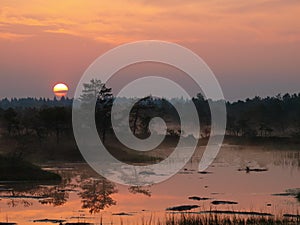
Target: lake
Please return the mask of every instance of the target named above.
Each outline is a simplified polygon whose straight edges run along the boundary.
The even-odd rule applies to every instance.
[[[190,210],[194,213],[212,210],[269,213],[277,217],[281,217],[285,214],[300,214],[300,201],[295,197],[300,191],[300,150],[273,149],[269,147],[248,147],[224,145],[214,163],[207,169],[206,173],[197,173],[198,163],[203,149],[199,146],[199,151],[195,154],[192,160],[177,174],[165,182],[147,187],[131,187],[115,184],[103,179],[89,168],[88,164],[78,163],[51,163],[42,165],[44,169],[57,172],[64,178],[61,184],[8,183],[0,185],[0,221],[16,222],[20,224],[40,224],[63,221],[70,222],[84,221],[99,224],[101,220],[104,224],[142,224],[142,221],[164,221],[167,216],[170,216],[177,211],[165,211],[170,207],[186,205],[196,205],[200,207]]]

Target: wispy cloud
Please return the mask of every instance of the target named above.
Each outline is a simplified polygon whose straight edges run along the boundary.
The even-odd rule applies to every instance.
[[[20,41],[30,37],[32,37],[32,35],[26,34],[11,33],[9,32],[0,32],[0,39],[3,39],[13,41]]]
[[[78,0],[74,1],[45,1],[29,0],[16,3],[12,1],[4,1],[0,7],[0,23],[5,24],[11,28],[0,32],[16,33],[20,25],[28,26],[27,32],[21,32],[29,37],[33,35],[39,35],[41,31],[48,33],[62,33],[116,44],[131,40],[148,39],[179,40],[183,42],[192,40],[205,41],[233,42],[237,39],[252,42],[270,43],[297,41],[296,29],[300,29],[300,2],[296,0],[255,0],[251,1],[233,0],[222,1],[218,0],[190,0],[186,1],[172,0],[161,1],[133,0],[106,2],[93,0],[89,1]]]

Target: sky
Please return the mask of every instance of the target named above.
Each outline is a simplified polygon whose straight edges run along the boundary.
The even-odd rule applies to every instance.
[[[56,82],[65,82],[71,91],[67,94],[71,97],[81,76],[87,68],[98,56],[119,45],[130,42],[144,40],[160,40],[174,42],[184,46],[195,52],[205,61],[215,74],[223,90],[226,99],[231,100],[244,99],[248,97],[274,95],[281,93],[298,93],[300,85],[300,0],[253,0],[249,1],[239,0],[150,0],[116,0],[112,1],[90,0],[67,0],[63,1],[53,0],[49,1],[37,0],[0,0],[0,98],[9,97],[53,97],[52,88]]]

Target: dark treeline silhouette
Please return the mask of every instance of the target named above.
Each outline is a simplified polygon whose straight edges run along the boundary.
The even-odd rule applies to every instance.
[[[300,94],[286,94],[282,96],[280,94],[274,97],[265,97],[267,98],[255,97],[244,101],[226,102],[227,112],[227,135],[234,136],[260,136],[264,137],[271,136],[288,137],[300,135]],[[72,99],[50,100],[29,98],[19,99],[14,99],[9,100],[5,99],[0,100],[0,118],[2,130],[6,130],[9,135],[34,134],[40,139],[50,134],[54,134],[58,143],[61,134],[71,130],[72,126],[71,121],[71,113]],[[134,105],[131,111],[130,123],[133,133],[138,136],[144,136],[149,132],[148,128],[148,124],[152,117],[157,116],[164,118],[167,123],[171,123],[179,126],[179,129],[168,129],[167,133],[171,135],[180,135],[179,117],[174,107],[165,99],[159,99],[151,96],[147,96]],[[103,139],[111,126],[110,121],[110,112],[113,101],[111,94],[111,89],[104,87],[94,87],[89,91],[94,92],[94,89],[99,89],[97,93],[98,99],[96,109],[96,118],[98,130],[101,134]],[[200,93],[196,97],[192,98],[198,112],[201,124],[201,129],[202,137],[209,137],[210,129],[210,119],[209,100],[206,100]],[[185,107],[185,105],[190,103],[190,100],[180,99],[171,99],[180,107]],[[90,93],[84,93],[85,100]],[[123,102],[121,98],[119,102]],[[108,95],[110,100],[107,100]]]
[[[286,94],[282,96],[280,94],[274,97],[269,97],[263,98],[259,97],[249,98],[244,101],[230,102],[226,103],[228,116],[227,125],[227,134],[235,136],[288,136],[300,134],[300,94]],[[6,123],[8,133],[17,132],[24,132],[28,132],[30,128],[34,129],[37,135],[40,136],[39,128],[43,125],[54,128],[58,135],[60,127],[67,126],[61,124],[70,121],[70,110],[73,100],[63,98],[60,100],[41,99],[31,98],[14,99],[8,100],[7,98],[0,100],[0,114],[2,122]],[[168,115],[172,122],[178,122],[178,118],[171,118],[176,116],[176,111],[168,101],[164,99],[159,99],[149,96],[142,99],[134,107],[131,112],[132,114],[131,121],[133,133],[137,134],[137,127],[147,133],[147,126],[150,119],[149,115],[145,115],[145,111],[160,112],[155,114]],[[200,119],[205,128],[209,127],[210,121],[210,113],[207,100],[200,94],[192,99],[196,106]],[[103,99],[98,102],[96,114],[98,114],[98,120],[100,129],[109,125],[105,124],[109,119],[108,111],[111,109]],[[172,100],[178,104],[184,106],[189,100],[180,99]],[[203,135],[206,136],[210,130],[203,130]],[[112,101],[108,102],[111,106]],[[175,131],[168,130],[172,133]],[[61,115],[65,113],[69,115]]]
[[[2,109],[15,108],[35,108],[50,107],[54,107],[58,106],[63,107],[71,106],[73,101],[73,100],[68,98],[62,97],[61,99],[57,99],[55,96],[53,99],[45,98],[33,98],[30,97],[26,98],[12,98],[10,99],[6,98],[0,99],[0,108]]]
[[[263,98],[257,97],[243,101],[239,101],[232,103],[227,103],[228,118],[227,127],[228,134],[238,136],[277,136],[281,137],[296,136],[300,136],[300,94],[292,94],[294,95],[287,94],[283,95],[279,94],[276,96]]]
[[[72,104],[73,100],[64,98],[60,100],[38,99],[33,98],[15,99],[2,99],[0,102],[0,134],[6,138],[1,138],[0,144],[2,148],[21,156],[26,152],[33,152],[37,149],[47,155],[47,158],[54,159],[58,155],[63,155],[75,159],[80,158],[77,148],[72,129]],[[280,94],[274,97],[265,97],[267,98],[255,97],[244,101],[226,102],[227,112],[227,125],[226,136],[231,137],[281,137],[291,138],[300,136],[300,94],[286,94],[282,96]],[[165,99],[148,96],[137,101],[131,110],[129,121],[130,127],[134,135],[141,138],[146,138],[149,134],[149,121],[154,117],[159,117],[163,118],[167,126],[167,133],[168,137],[188,136],[190,134],[182,134],[180,127],[180,120],[177,112],[174,106],[184,109],[190,104],[194,103],[198,112],[201,128],[201,138],[207,138],[210,134],[210,114],[209,103],[213,100],[205,99],[202,94],[199,94],[191,99],[172,99],[169,101]],[[85,84],[81,98],[77,101],[82,101],[82,107],[94,98],[96,99],[95,119],[99,135],[103,142],[110,144],[116,144],[115,138],[113,141],[106,141],[114,137],[111,122],[111,109],[114,102],[121,104],[125,104],[128,99],[122,98],[115,99],[112,95],[112,90],[98,80],[91,80],[90,84]],[[192,125],[194,121],[190,121]]]

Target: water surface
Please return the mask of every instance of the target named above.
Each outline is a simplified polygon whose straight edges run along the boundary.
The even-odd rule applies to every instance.
[[[129,187],[112,183],[102,178],[90,169],[88,165],[80,163],[48,164],[42,166],[46,169],[52,170],[62,174],[63,182],[59,184],[34,184],[30,183],[12,184],[0,184],[0,221],[18,222],[20,224],[45,224],[45,222],[37,222],[42,219],[49,219],[64,220],[70,222],[82,221],[100,223],[101,219],[104,223],[122,224],[140,224],[144,221],[163,221],[170,212],[166,212],[166,208],[183,205],[197,205],[201,206],[191,211],[196,212],[208,210],[219,210],[252,211],[270,213],[279,217],[285,214],[296,214],[300,212],[300,203],[293,195],[300,186],[300,150],[282,150],[259,147],[245,147],[224,145],[215,161],[208,169],[206,174],[196,172],[203,148],[193,158],[178,174],[165,182],[148,187]],[[222,205],[213,205],[212,201],[228,201],[237,202],[238,204]],[[188,198],[194,196],[209,199],[199,201]],[[247,166],[250,169],[267,169],[267,171],[246,171]]]

